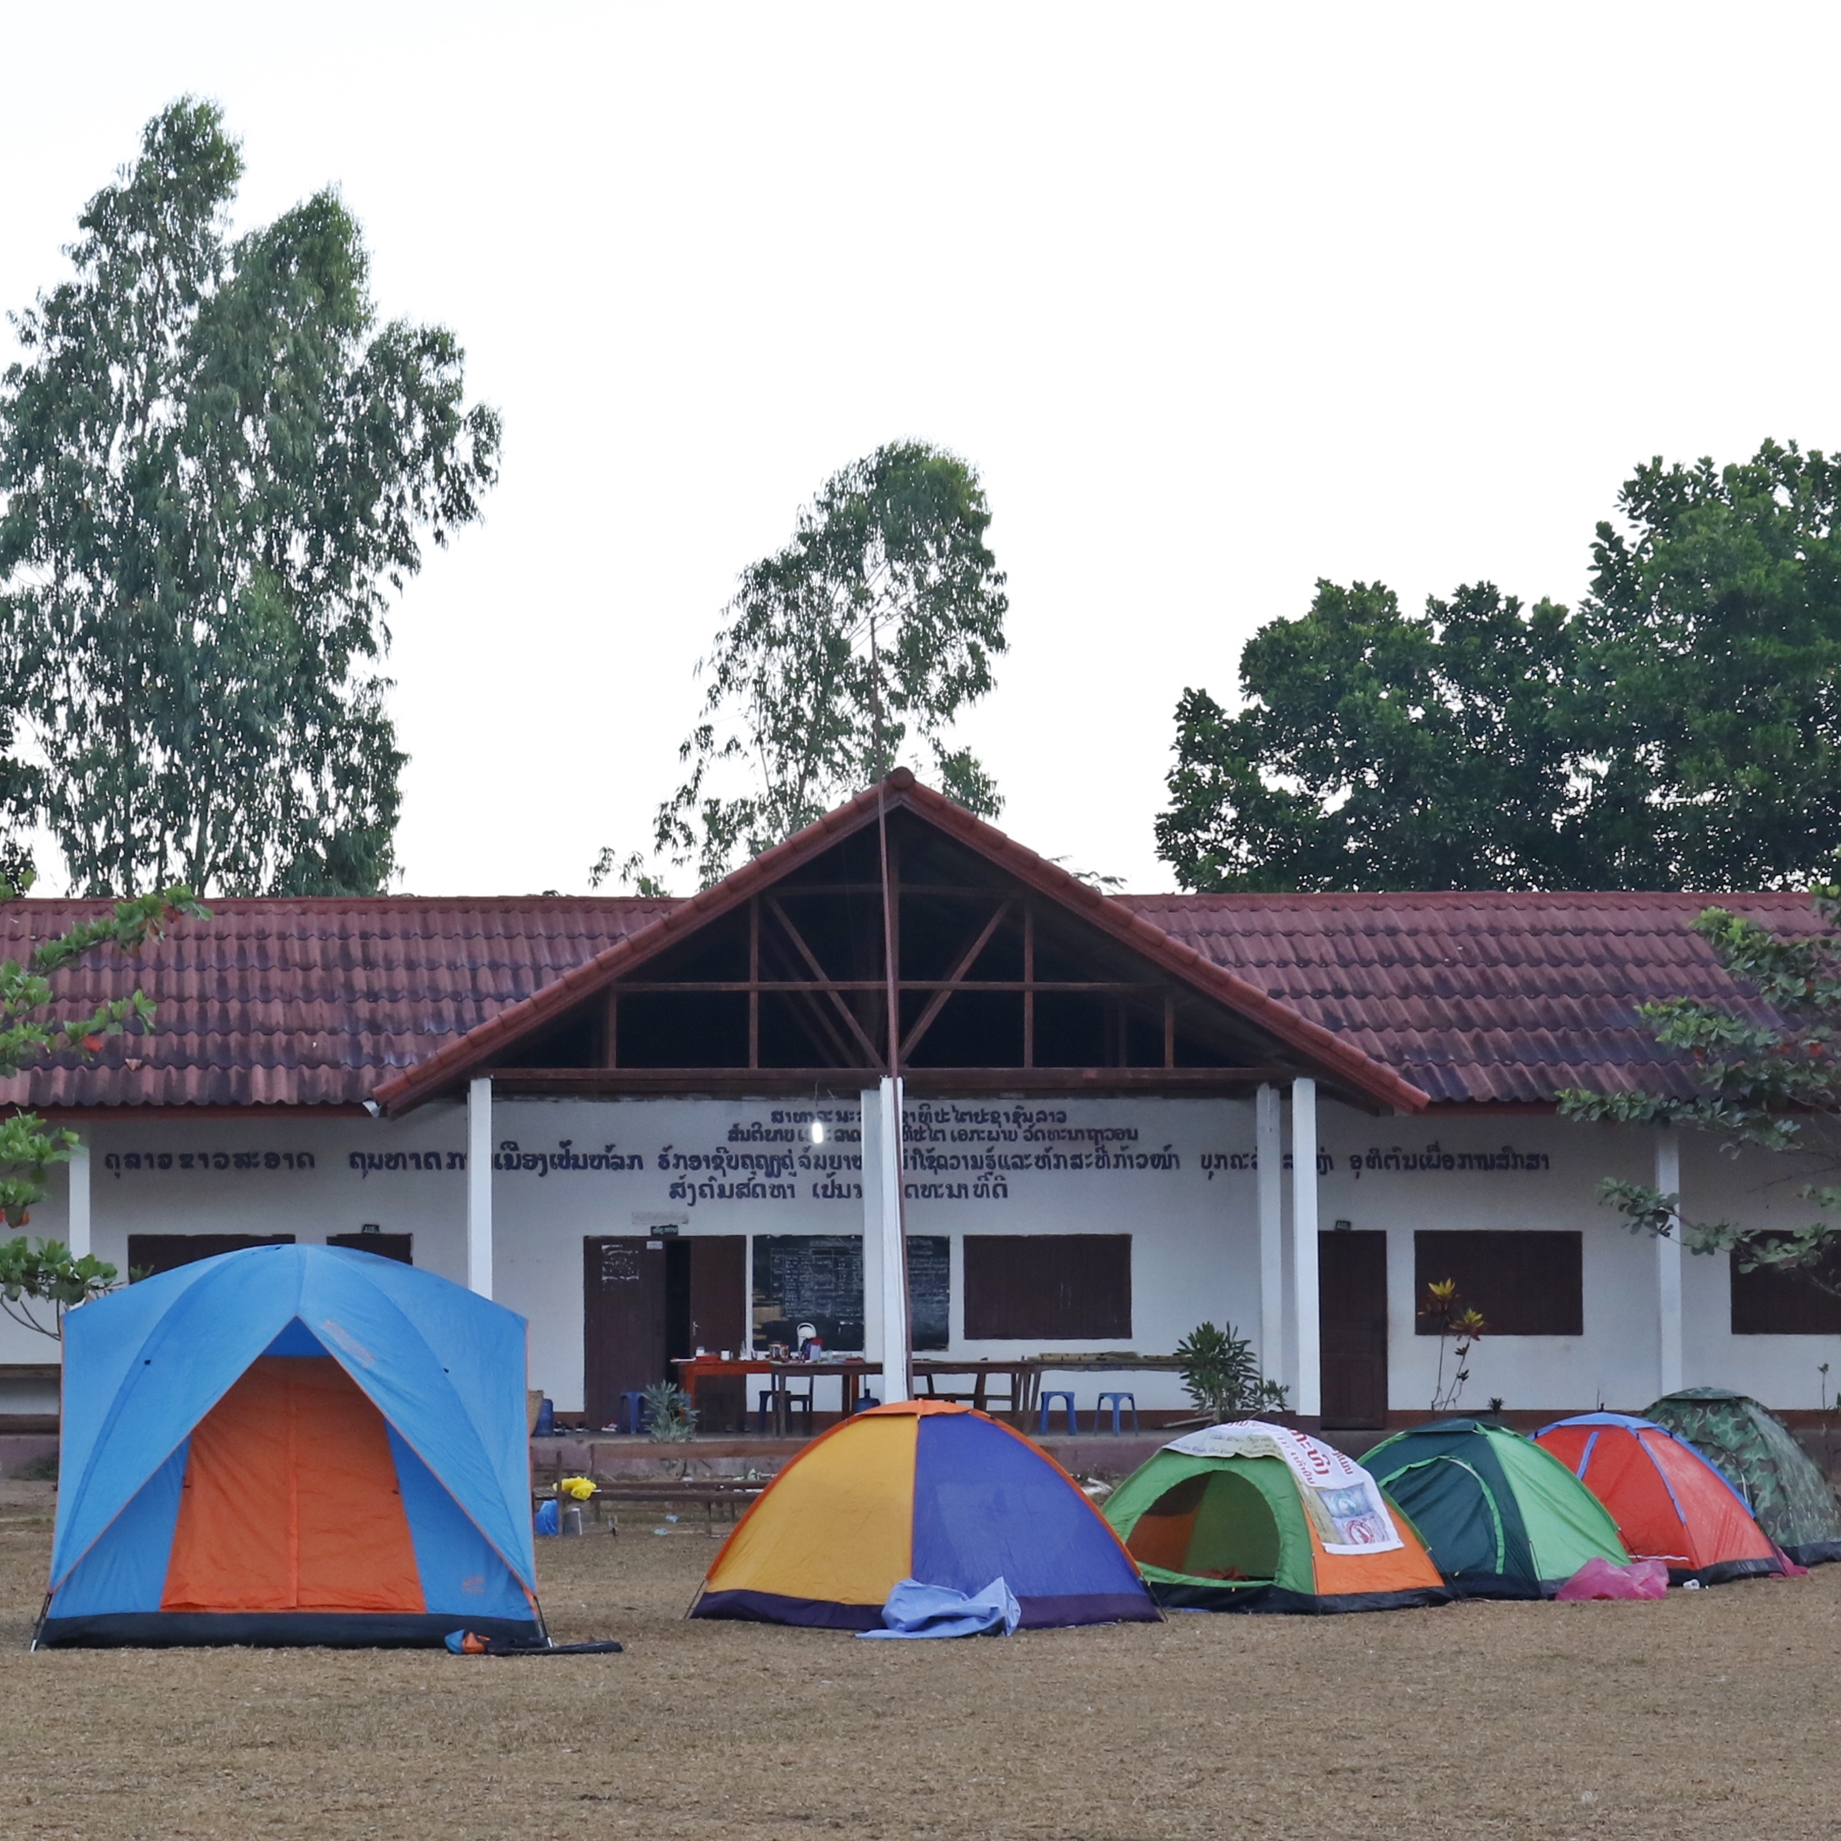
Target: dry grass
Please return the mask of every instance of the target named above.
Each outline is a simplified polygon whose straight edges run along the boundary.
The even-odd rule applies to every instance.
[[[1060,1631],[952,1644],[864,1644],[842,1636],[682,1620],[681,1611],[715,1548],[699,1531],[541,1543],[547,1607],[559,1638],[618,1634],[629,1652],[608,1659],[458,1660],[439,1652],[25,1652],[50,1540],[44,1507],[14,1485],[0,1499],[0,1697],[11,1727],[0,1761],[0,1835],[115,1837],[679,1837],[1040,1837],[1143,1841],[1192,1836],[1832,1837],[1837,1825],[1841,1565],[1796,1583],[1735,1585],[1646,1605],[1468,1607],[1320,1620],[1179,1616],[1164,1626]]]

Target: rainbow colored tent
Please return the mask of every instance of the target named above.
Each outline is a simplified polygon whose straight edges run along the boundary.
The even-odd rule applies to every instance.
[[[1725,1477],[1684,1439],[1646,1419],[1600,1411],[1576,1416],[1545,1426],[1535,1441],[1566,1465],[1605,1504],[1633,1558],[1665,1560],[1672,1584],[1711,1584],[1784,1570],[1782,1557]]]
[[[907,1578],[975,1596],[1001,1577],[1021,1606],[1023,1628],[1159,1618],[1133,1563],[1104,1519],[1056,1462],[1022,1435],[965,1405],[911,1400],[858,1413],[812,1442],[782,1470],[724,1541],[691,1614],[857,1631],[878,1628],[890,1593]]]
[[[223,1644],[438,1645],[456,1627],[503,1638],[540,1638],[530,1523],[523,1318],[435,1275],[362,1252],[278,1244],[244,1249],[149,1278],[74,1311],[66,1318],[61,1479],[49,1595],[36,1637],[39,1644],[123,1646]]]

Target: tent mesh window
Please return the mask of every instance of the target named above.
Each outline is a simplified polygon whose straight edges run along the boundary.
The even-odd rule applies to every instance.
[[[1189,1477],[1160,1496],[1141,1515],[1126,1546],[1139,1562],[1194,1577],[1234,1582],[1269,1582],[1278,1574],[1281,1539],[1276,1519],[1262,1492],[1247,1479],[1227,1471]]]

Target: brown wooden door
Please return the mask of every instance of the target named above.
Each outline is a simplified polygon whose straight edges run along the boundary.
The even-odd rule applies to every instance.
[[[684,1243],[689,1253],[689,1331],[692,1350],[699,1345],[709,1350],[739,1352],[746,1340],[746,1236],[689,1236]],[[747,1377],[705,1380],[697,1389],[698,1429],[704,1432],[733,1432],[745,1429]]]
[[[621,1393],[666,1379],[666,1263],[663,1242],[642,1236],[586,1237],[584,1241],[585,1408],[588,1427],[592,1430],[615,1423]]]
[[[1319,1275],[1322,1424],[1351,1429],[1385,1427],[1387,1405],[1388,1347],[1386,1266],[1386,1233],[1378,1231],[1332,1231],[1319,1234]]]

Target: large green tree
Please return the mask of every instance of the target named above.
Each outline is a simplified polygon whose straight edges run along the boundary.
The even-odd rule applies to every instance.
[[[1589,887],[1730,889],[1803,885],[1821,874],[1841,825],[1841,469],[1820,455],[1767,443],[1743,465],[1642,466],[1623,487],[1615,520],[1598,525],[1590,592],[1574,613],[1545,600],[1527,609],[1489,585],[1468,586],[1409,615],[1383,585],[1321,583],[1308,613],[1261,628],[1241,655],[1240,707],[1231,713],[1201,688],[1183,693],[1168,806],[1157,822],[1158,850],[1188,888],[1392,889]]]
[[[34,868],[27,834],[39,803],[38,777],[27,764],[15,757],[17,715],[4,704],[5,691],[0,690],[0,883],[17,888],[31,883]],[[18,683],[0,650],[0,685]]]
[[[445,329],[376,320],[358,224],[330,190],[237,237],[228,224],[243,162],[215,106],[187,98],[148,124],[138,161],[88,203],[71,254],[75,276],[12,320],[24,355],[0,378],[0,633],[14,670],[12,701],[44,769],[34,792],[76,889],[107,893],[176,881],[233,892],[367,892],[391,875],[401,755],[384,704],[387,596],[420,566],[422,540],[474,519],[496,473],[500,428],[493,410],[463,405],[463,352]]]
[[[709,681],[700,720],[680,751],[687,778],[656,813],[654,847],[660,857],[713,883],[743,858],[777,844],[892,768],[904,755],[960,804],[987,816],[1000,808],[994,782],[967,749],[951,747],[948,730],[960,711],[993,687],[992,657],[1004,650],[1005,580],[984,537],[991,517],[978,474],[963,460],[921,442],[888,444],[834,475],[799,515],[792,543],[746,570],[703,667]],[[609,848],[590,872],[597,885],[618,868],[647,889],[658,885],[637,852],[621,864]]]
[[[1543,886],[1577,879],[1582,846],[1561,703],[1574,674],[1574,634],[1565,610],[1545,601],[1528,610],[1487,584],[1465,587],[1414,617],[1383,585],[1321,583],[1305,618],[1269,624],[1248,642],[1240,662],[1244,707],[1231,715],[1202,689],[1187,690],[1178,708],[1177,765],[1169,776],[1170,807],[1156,820],[1157,849],[1191,889],[1388,889]]]
[[[1591,594],[1581,606],[1583,672],[1578,732],[1593,756],[1592,821],[1606,855],[1619,866],[1621,885],[1730,890],[1808,885],[1824,876],[1841,829],[1841,462],[1768,442],[1744,464],[1643,465],[1623,488],[1617,522],[1598,525]]]

